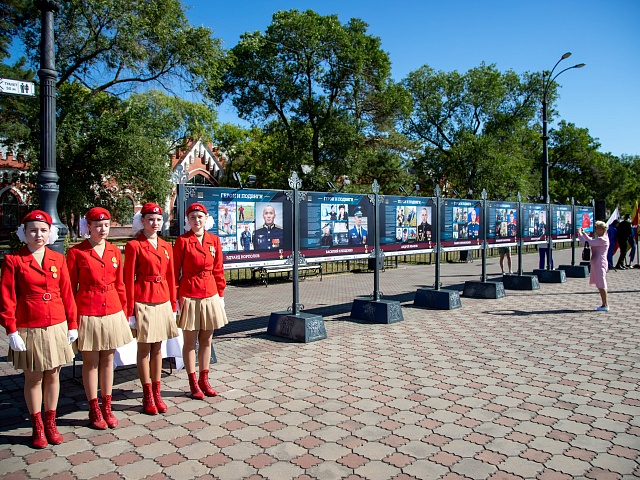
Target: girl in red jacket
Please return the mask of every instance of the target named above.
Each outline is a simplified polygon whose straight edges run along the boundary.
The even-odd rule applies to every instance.
[[[9,337],[10,347],[8,358],[16,368],[24,371],[24,394],[33,429],[32,439],[34,448],[45,448],[49,443],[60,444],[64,440],[56,428],[56,411],[60,388],[59,379],[60,366],[73,360],[74,353],[70,345],[78,336],[75,305],[65,257],[61,254],[46,248],[47,243],[54,243],[57,237],[57,228],[52,226],[52,219],[45,211],[35,210],[24,217],[23,224],[18,229],[18,237],[27,244],[15,253],[5,256],[0,283],[1,297],[0,319]],[[44,424],[41,414],[41,407],[44,400]]]
[[[69,250],[67,256],[72,288],[77,303],[79,331],[78,348],[82,353],[82,372],[84,388],[89,404],[89,415],[90,425],[96,429],[114,428],[119,423],[111,409],[113,377],[113,359],[115,349],[128,343],[133,340],[124,310],[126,306],[126,295],[123,279],[122,255],[117,247],[106,241],[110,228],[110,211],[100,207],[93,207],[85,214],[90,237]],[[102,411],[98,404],[98,383],[102,398]]]
[[[160,386],[162,362],[161,341],[179,336],[175,318],[176,304],[173,261],[171,245],[157,236],[157,232],[161,229],[163,221],[162,217],[163,211],[156,203],[146,203],[141,210],[141,214],[143,230],[136,238],[128,242],[125,248],[124,281],[127,295],[126,306],[130,326],[136,330],[138,343],[137,360],[138,373],[143,387],[143,406],[145,414],[154,415],[166,412],[167,408],[160,395]]]
[[[188,375],[192,398],[201,399],[205,396],[214,396],[218,393],[210,386],[208,377],[213,330],[222,327],[228,323],[224,308],[224,291],[226,284],[223,268],[223,256],[219,237],[206,231],[206,224],[209,217],[206,208],[201,203],[193,203],[188,207],[186,212],[190,231],[177,238],[173,249],[175,276],[178,289],[177,295],[179,308],[178,325],[184,332],[183,358]],[[196,340],[199,344],[198,356],[199,376],[197,382],[195,369],[196,361]]]

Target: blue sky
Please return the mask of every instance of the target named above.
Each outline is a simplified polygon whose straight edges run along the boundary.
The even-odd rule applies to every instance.
[[[187,14],[193,24],[209,26],[224,43],[225,48],[232,48],[245,31],[266,30],[275,11],[293,9],[304,10],[311,9],[321,14],[337,14],[343,24],[355,16],[370,24],[369,33],[380,37],[383,49],[391,56],[393,77],[399,81],[410,72],[426,64],[437,70],[464,72],[484,62],[488,64],[495,63],[501,71],[511,69],[518,73],[550,69],[566,51],[574,54],[558,67],[586,63],[586,68],[566,71],[557,80],[561,86],[556,107],[562,119],[588,129],[592,137],[599,139],[602,151],[616,154],[640,154],[640,0],[539,0],[535,1],[513,0],[399,0],[393,1],[367,0],[272,0],[238,0],[232,1],[184,0],[191,7]],[[223,104],[219,109],[220,120],[239,124],[232,107]]]

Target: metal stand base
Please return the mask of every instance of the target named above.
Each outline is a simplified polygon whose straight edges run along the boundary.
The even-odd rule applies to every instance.
[[[536,290],[540,289],[540,284],[537,276],[533,275],[504,275],[502,281],[503,285],[505,289],[514,290]]]
[[[267,330],[267,334],[289,339],[301,343],[307,343],[327,338],[323,317],[319,315],[303,313],[293,314],[289,311],[271,312]]]
[[[503,283],[500,282],[466,281],[464,286],[463,297],[489,299],[498,299],[506,296]]]
[[[587,278],[589,275],[589,268],[585,266],[581,265],[560,265],[558,269],[565,271],[566,277],[573,278]]]
[[[582,261],[580,263],[581,266],[586,266],[588,271],[590,272],[590,262]]]
[[[400,302],[389,300],[378,300],[364,299],[355,299],[352,304],[351,317],[357,319],[379,324],[389,324],[398,322],[404,320]]]
[[[540,283],[566,283],[566,274],[564,270],[554,270],[538,269],[533,270],[533,274],[537,276]]]
[[[414,306],[424,307],[441,310],[450,310],[462,307],[460,296],[458,291],[446,290],[435,290],[431,288],[421,288],[416,291],[414,302]]]

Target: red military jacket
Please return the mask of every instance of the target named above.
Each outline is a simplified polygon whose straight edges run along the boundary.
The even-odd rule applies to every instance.
[[[126,304],[128,317],[134,316],[134,305],[136,301],[146,303],[162,303],[170,301],[174,311],[176,311],[176,291],[175,287],[172,248],[170,244],[158,237],[157,241],[158,249],[154,248],[142,232],[139,236],[128,242],[125,247],[124,280],[127,295]]]
[[[68,250],[67,258],[72,290],[74,292],[78,311],[78,315],[99,316],[109,315],[122,311],[126,311],[126,293],[123,278],[122,254],[118,248],[107,241],[102,258],[96,252],[88,239]]]
[[[8,335],[20,328],[48,327],[67,321],[69,330],[78,328],[76,308],[66,262],[65,256],[46,247],[41,267],[32,255],[28,247],[24,246],[14,254],[5,255],[0,282],[1,303],[0,312],[0,320]]]
[[[218,236],[205,232],[201,245],[194,233],[190,231],[178,237],[173,248],[175,278],[179,280],[177,298],[185,297],[192,298],[205,298],[213,296],[217,293],[222,297],[226,286],[223,267],[223,255],[220,240]]]

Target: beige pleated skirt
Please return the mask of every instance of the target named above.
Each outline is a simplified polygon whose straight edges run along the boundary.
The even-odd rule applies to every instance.
[[[179,336],[176,321],[175,314],[172,309],[171,301],[160,304],[151,304],[139,302],[135,302],[134,307],[134,314],[136,318],[138,327],[137,334],[137,341],[143,343],[155,343]]]
[[[221,304],[219,295],[215,294],[214,296],[200,299],[184,297],[182,300],[181,310],[177,325],[184,331],[213,330],[221,328],[229,323],[225,311]]]
[[[81,351],[94,351],[113,350],[129,343],[133,340],[130,328],[127,320],[123,311],[103,316],[92,316],[80,315],[79,322],[78,349]]]
[[[9,348],[8,359],[16,369],[42,372],[54,369],[60,366],[71,362],[74,357],[74,352],[71,346],[69,345],[67,336],[68,330],[66,321],[61,323],[47,327],[25,328],[19,328],[18,331],[26,346],[26,351],[22,352],[17,352]]]

